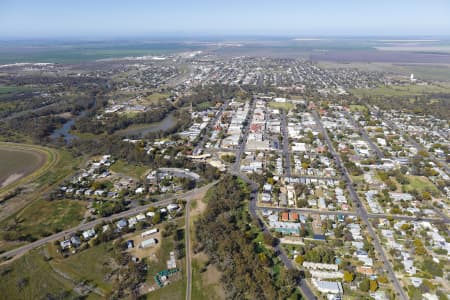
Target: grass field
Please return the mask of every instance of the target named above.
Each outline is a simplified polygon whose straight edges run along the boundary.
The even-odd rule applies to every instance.
[[[439,190],[437,188],[428,178],[420,176],[407,176],[409,180],[409,184],[405,185],[405,191],[417,190],[420,194],[421,193],[425,191],[431,191],[435,194],[440,194]]]
[[[287,102],[282,103],[280,102],[270,102],[269,101],[268,106],[275,109],[281,109],[287,111],[288,111],[294,108],[295,107],[293,103]]]
[[[41,250],[37,249],[32,251],[7,265],[0,267],[0,298],[9,300],[36,299],[44,299],[46,295],[61,296],[54,298],[75,299],[76,295],[71,291],[73,286],[71,282],[65,279],[53,271],[49,263],[44,260]],[[68,292],[63,296],[61,294],[65,292]]]
[[[169,96],[169,94],[165,93],[152,93],[152,94],[144,98],[143,101],[147,104],[157,104],[160,100],[164,100],[168,98]]]
[[[369,89],[350,89],[351,93],[358,97],[364,97],[377,96],[381,97],[398,96],[417,96],[425,94],[440,93],[450,93],[450,87],[445,85],[427,85],[423,86],[419,85],[408,85],[406,86],[385,86]]]
[[[94,247],[92,247],[77,254],[64,259],[55,257],[50,263],[52,267],[66,274],[76,281],[87,281],[96,286],[105,292],[111,291],[113,284],[112,280],[109,281],[104,279],[116,268],[116,266],[112,256],[113,249],[112,242],[108,243],[103,243]]]
[[[119,173],[133,177],[137,178],[141,178],[145,173],[148,169],[147,167],[130,164],[122,160],[118,160],[112,165],[110,169],[114,172]]]
[[[225,294],[220,284],[220,274],[213,265],[209,265],[205,272],[201,272],[201,269],[204,264],[205,259],[200,257],[192,259],[192,299],[205,300],[214,300],[225,299]]]
[[[19,92],[27,92],[32,90],[32,88],[31,87],[23,86],[13,86],[7,85],[9,86],[0,86],[0,96],[7,95]]]
[[[350,110],[353,112],[366,112],[368,110],[366,106],[362,105],[350,105]]]
[[[365,71],[376,72],[389,72],[408,77],[412,72],[419,80],[444,81],[450,82],[450,64],[437,64],[425,63],[421,64],[407,63],[388,63],[360,62],[342,63],[327,61],[319,61],[319,66],[326,69],[333,69],[342,68],[347,69],[354,68]]]
[[[86,204],[80,201],[72,200],[61,200],[49,201],[41,199],[38,199],[14,216],[14,218],[8,219],[0,223],[2,228],[6,226],[14,226],[15,235],[24,236],[30,235],[36,238],[41,237],[78,225],[83,218],[86,208]]]

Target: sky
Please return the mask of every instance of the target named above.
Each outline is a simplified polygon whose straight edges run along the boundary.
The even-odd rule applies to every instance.
[[[313,0],[178,0],[7,0],[0,0],[0,37],[9,38],[95,37],[162,36],[228,35],[293,36],[408,36],[450,36],[450,0]]]

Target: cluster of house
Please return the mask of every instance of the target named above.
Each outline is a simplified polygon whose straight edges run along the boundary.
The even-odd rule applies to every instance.
[[[345,68],[331,69],[320,68],[315,64],[305,60],[289,59],[283,59],[267,57],[255,57],[241,56],[232,58],[225,60],[207,60],[203,58],[193,61],[191,74],[184,84],[194,85],[205,84],[245,85],[272,86],[282,90],[292,89],[301,91],[307,85],[313,87],[323,94],[333,93],[336,94],[346,94],[345,88],[365,88],[393,82],[393,80],[378,72],[369,72],[356,69]]]
[[[106,224],[102,226],[102,232],[104,233],[110,230],[115,230],[119,232],[125,229],[130,229],[135,228],[136,224],[145,221],[154,217],[157,212],[151,211],[145,213],[140,213],[136,215],[130,217],[126,219],[121,219],[117,221],[112,224]],[[89,228],[81,233],[81,236],[74,234],[71,237],[60,242],[60,246],[62,250],[66,250],[70,248],[77,249],[83,242],[87,242],[92,239],[96,237],[96,233],[94,228]],[[158,209],[160,214],[163,216],[168,215],[180,209],[180,205],[173,203]],[[143,240],[139,246],[141,248],[146,248],[155,245],[158,241],[153,238]],[[141,237],[145,238],[154,234],[158,232],[158,229],[154,228],[141,233]],[[132,242],[129,247],[135,247]]]
[[[419,235],[419,231],[426,230],[427,238],[426,238],[429,244],[427,252],[437,263],[439,263],[439,259],[435,253],[430,249],[440,249],[444,250],[448,253],[450,253],[450,243],[442,235],[434,224],[424,221],[415,221],[411,222],[401,221],[396,221],[392,228],[388,222],[384,221],[381,225],[383,229],[381,231],[382,237],[386,239],[386,248],[398,251],[399,255],[394,258],[399,260],[403,267],[403,271],[409,276],[414,276],[421,271],[417,269],[419,265],[414,262],[418,259],[417,254],[414,254],[414,249],[404,244],[409,240],[403,227],[404,224],[408,224],[411,228],[413,235]],[[415,277],[411,277],[411,281],[413,281]]]
[[[200,180],[200,175],[187,169],[173,168],[159,168],[149,172],[146,177],[146,182],[150,193],[163,193],[180,191],[184,187],[175,179],[185,178],[189,180],[198,181]],[[136,193],[140,192],[144,192],[143,187],[142,190],[136,191]]]
[[[307,112],[301,112],[297,113],[290,111],[288,115],[289,118],[287,127],[288,135],[291,141],[290,145],[290,149],[293,156],[293,174],[296,176],[333,177],[336,176],[336,172],[333,160],[329,157],[327,149],[321,139],[319,139],[319,133],[320,131],[311,113]],[[307,104],[298,99],[297,102],[301,101],[302,106]]]
[[[91,185],[95,180],[108,178],[112,174],[109,170],[110,167],[114,162],[110,155],[104,155],[98,160],[93,160],[88,164],[88,168],[83,170],[73,177],[71,181],[61,186],[60,189],[66,196],[83,196],[114,197],[118,194],[114,192],[109,193],[103,189],[92,189]]]

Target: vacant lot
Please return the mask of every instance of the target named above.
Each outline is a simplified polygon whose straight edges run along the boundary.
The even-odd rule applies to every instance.
[[[269,102],[268,105],[269,107],[277,109],[281,109],[287,111],[288,111],[294,108],[294,104],[293,104],[289,102]]]
[[[130,164],[122,160],[118,160],[111,166],[110,170],[116,173],[118,173],[132,177],[137,178],[141,178],[148,169],[144,166],[134,165],[135,164]]]
[[[77,282],[82,281],[86,281],[99,288],[104,293],[111,291],[114,283],[113,276],[113,272],[119,268],[114,259],[113,241],[95,246],[64,259],[56,254],[50,262],[52,268],[67,275],[73,280]]]
[[[0,145],[0,188],[5,187],[13,182],[30,174],[45,164],[47,157],[45,153],[37,151],[31,148],[31,149]]]
[[[10,264],[0,267],[0,294],[2,299],[42,299],[46,298],[51,299],[75,299],[77,295],[72,292],[73,286],[70,281],[65,279],[53,271],[49,263],[45,261],[41,250],[37,249],[16,260]]]
[[[86,208],[85,209],[86,204],[80,201],[72,200],[60,200],[50,201],[39,199],[32,203],[12,218],[10,218],[0,223],[2,229],[9,229],[1,233],[9,235],[9,239],[13,239],[22,236],[30,236],[34,238],[42,237],[78,225],[83,218]]]

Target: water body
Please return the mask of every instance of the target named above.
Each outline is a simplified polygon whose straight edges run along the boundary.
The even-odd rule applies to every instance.
[[[154,123],[134,126],[130,126],[128,129],[121,130],[116,133],[121,136],[139,136],[143,137],[149,133],[168,130],[176,124],[176,119],[174,115],[175,111],[170,112],[162,121]]]
[[[61,135],[66,143],[69,143],[78,137],[74,136],[76,135],[73,135],[69,132],[74,124],[75,123],[75,119],[72,119],[63,124],[63,126],[54,130],[54,131],[50,136],[51,139],[56,139],[60,137]]]
[[[70,131],[72,128],[76,120],[82,117],[86,114],[87,111],[83,111],[81,114],[76,117],[71,119],[65,123],[64,123],[62,127],[55,129],[53,133],[50,136],[51,139],[56,139],[62,136],[63,137],[65,142],[68,143],[72,142],[73,140],[78,138],[78,137],[70,133]]]

